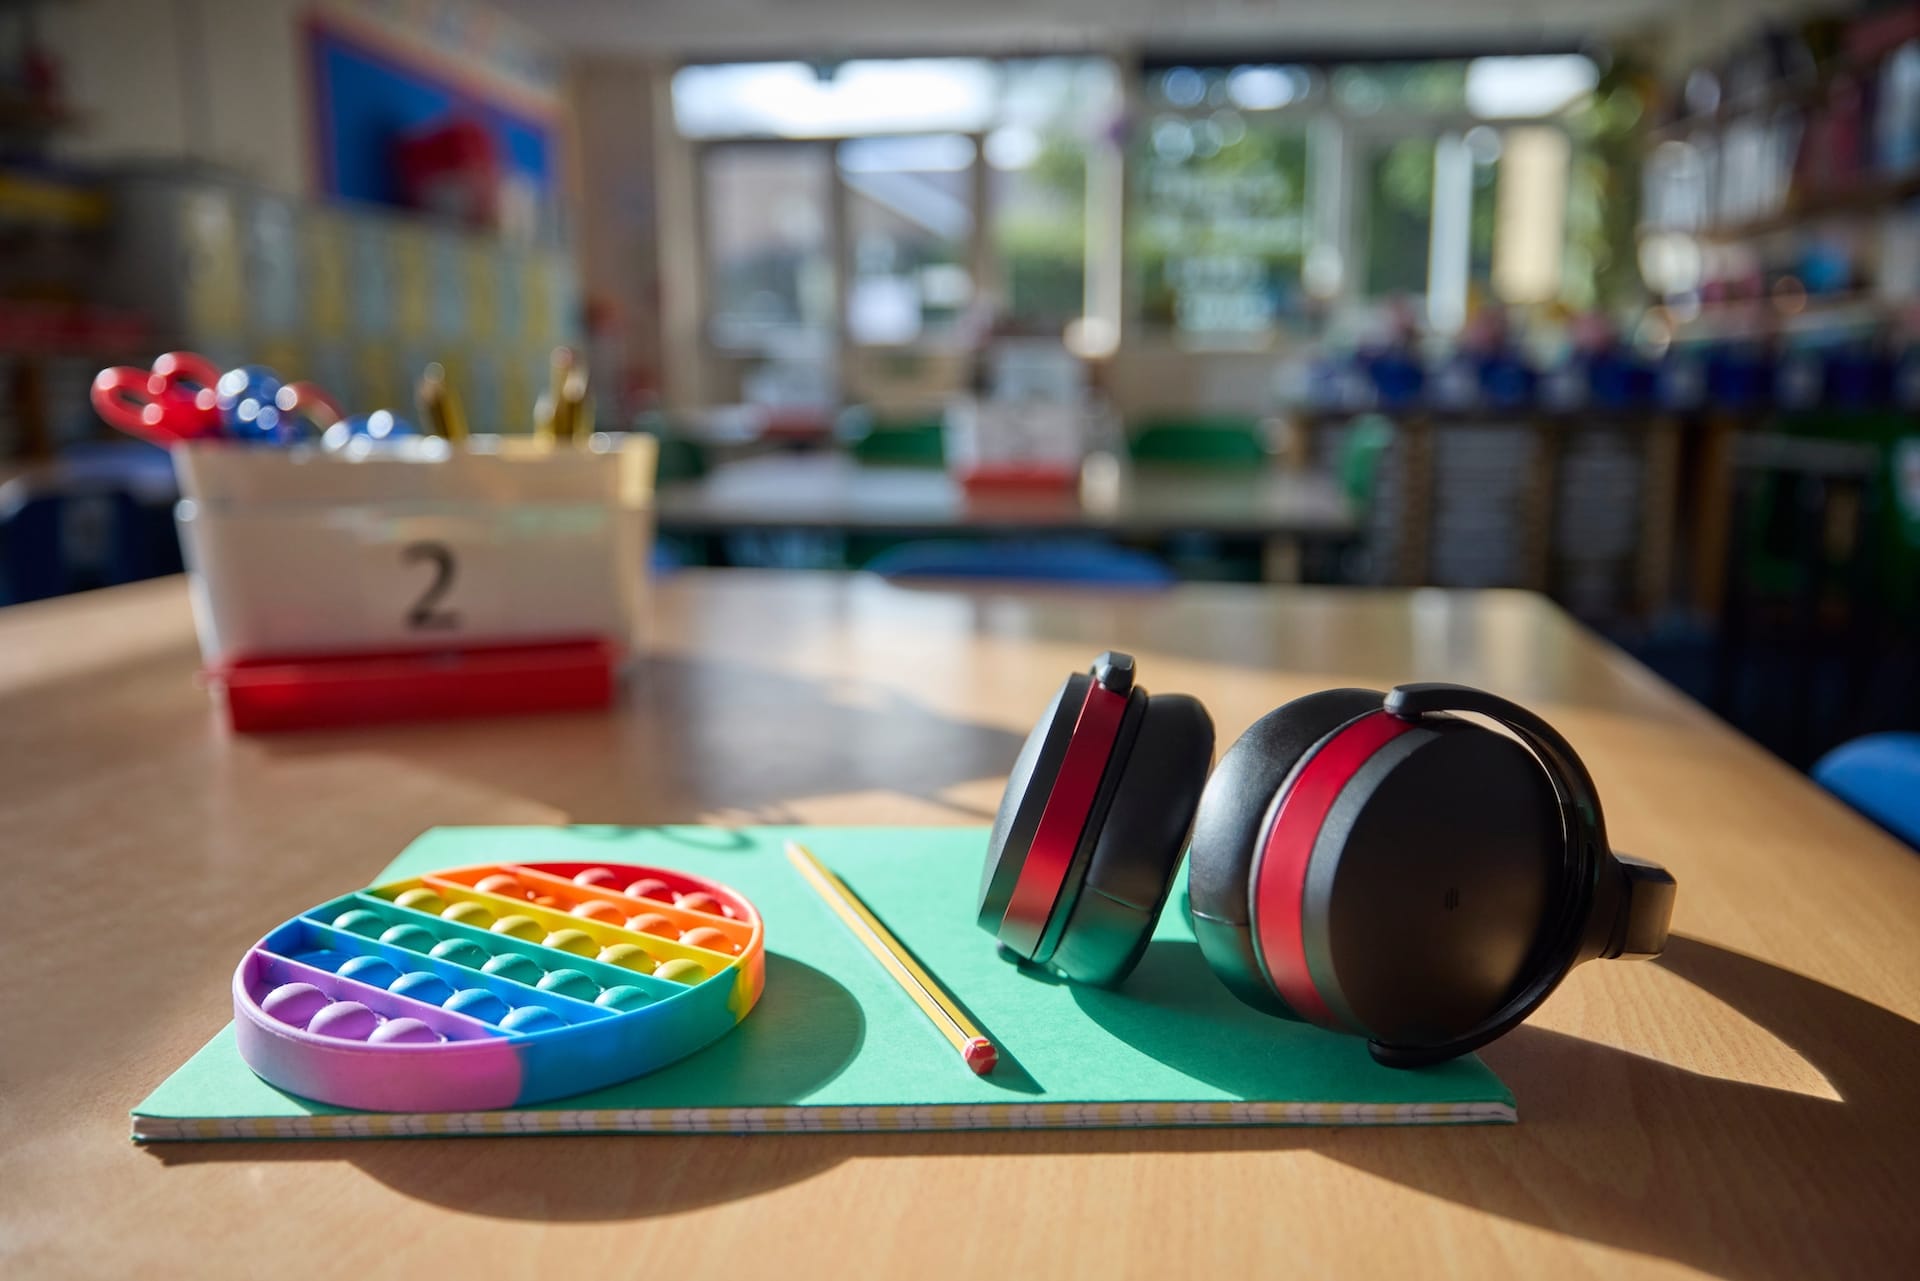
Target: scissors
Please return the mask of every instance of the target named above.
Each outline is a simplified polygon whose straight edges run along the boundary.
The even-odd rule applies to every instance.
[[[103,419],[120,430],[162,446],[220,435],[224,430],[214,391],[221,372],[213,362],[192,352],[170,352],[159,357],[149,371],[125,366],[105,369],[95,378],[90,391],[91,403]]]

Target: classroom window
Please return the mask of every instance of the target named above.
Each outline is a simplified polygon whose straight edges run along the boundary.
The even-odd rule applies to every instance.
[[[906,345],[950,333],[972,300],[973,284],[969,261],[974,228],[971,186],[977,147],[971,137],[953,134],[910,137],[876,137],[847,141],[838,146],[838,175],[846,191],[845,216],[850,265],[846,318],[849,339],[861,345]]]
[[[1118,80],[1112,63],[1099,59],[1057,58],[1004,63],[1000,107],[995,128],[984,138],[990,255],[997,272],[996,320],[1003,331],[1055,335],[1085,312],[1090,213],[1088,191],[1090,153],[1118,117]]]
[[[704,191],[712,339],[722,347],[753,348],[831,332],[834,310],[834,276],[827,202],[832,178],[828,155],[821,147],[768,144],[736,144],[712,147],[704,159]]]
[[[735,349],[792,349],[795,337],[863,346],[938,346],[980,331],[1056,335],[1087,314],[1199,344],[1261,344],[1287,328],[1357,315],[1379,299],[1412,301],[1438,331],[1452,331],[1485,299],[1531,304],[1561,296],[1572,145],[1559,117],[1590,94],[1596,71],[1589,59],[1557,56],[1372,64],[1149,67],[1124,136],[1115,65],[1105,60],[952,58],[687,66],[672,81],[677,124],[699,144],[708,223],[709,327],[717,343]],[[1116,146],[1125,146],[1126,183],[1121,185]]]
[[[1435,188],[1434,141],[1428,137],[1412,137],[1376,144],[1363,152],[1363,202],[1366,210],[1363,291],[1367,296],[1426,295],[1427,289]]]
[[[855,346],[910,346],[949,343],[969,318],[1005,332],[1057,334],[1083,314],[1087,292],[1088,155],[1117,119],[1118,77],[1106,60],[1077,58],[1007,60],[953,58],[855,61],[839,64],[764,63],[685,67],[674,75],[672,91],[677,128],[690,139],[708,139],[701,151],[707,206],[711,330],[721,346],[748,349],[779,345],[796,332],[842,333]]]
[[[686,66],[674,73],[671,89],[676,126],[683,137],[702,139],[757,137],[818,139],[882,133],[973,132],[991,125],[998,96],[995,63],[979,58],[921,58],[809,63],[797,62],[746,63]]]
[[[1203,341],[1263,334],[1302,309],[1302,268],[1308,241],[1309,151],[1305,116],[1283,110],[1307,99],[1312,77],[1297,67],[1172,68],[1150,77],[1147,98],[1156,109],[1136,132],[1133,148],[1135,220],[1127,248],[1143,321],[1150,327]]]

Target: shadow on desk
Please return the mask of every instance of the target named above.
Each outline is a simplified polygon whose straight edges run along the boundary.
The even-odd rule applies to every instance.
[[[803,1180],[846,1160],[913,1154],[937,1156],[1310,1151],[1386,1179],[1518,1222],[1679,1263],[1738,1281],[1796,1281],[1848,1258],[1850,1275],[1899,1274],[1920,1234],[1913,1221],[1889,1222],[1887,1211],[1913,1183],[1914,1154],[1920,1142],[1920,1095],[1910,1076],[1920,1057],[1920,1026],[1882,1008],[1747,956],[1681,936],[1658,963],[1769,1029],[1827,1077],[1839,1100],[1714,1078],[1547,1030],[1522,1027],[1486,1054],[1520,1100],[1523,1122],[1515,1127],[1090,1131],[770,1137],[752,1141],[720,1137],[159,1145],[153,1152],[165,1161],[228,1160],[261,1163],[347,1160],[401,1193],[474,1214],[555,1220],[606,1220],[651,1216],[747,1196]]]

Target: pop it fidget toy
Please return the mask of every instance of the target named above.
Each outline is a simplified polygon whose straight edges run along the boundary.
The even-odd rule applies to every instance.
[[[241,960],[233,984],[238,1048],[260,1077],[294,1094],[359,1111],[464,1111],[535,1103],[603,1087],[670,1064],[720,1037],[750,1012],[764,984],[764,929],[754,906],[732,889],[681,873],[631,865],[543,863],[487,865],[446,870],[357,892],[318,906],[270,932]]]

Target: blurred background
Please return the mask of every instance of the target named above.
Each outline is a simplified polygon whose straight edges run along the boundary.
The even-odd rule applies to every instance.
[[[1346,0],[974,0],[0,0],[0,603],[178,571],[165,454],[109,432],[88,403],[94,372],[182,348],[319,382],[352,407],[408,409],[421,367],[440,361],[477,431],[528,432],[557,345],[582,354],[598,426],[661,439],[657,565],[859,569],[1140,585],[1193,580],[1540,589],[1797,765],[1858,734],[1917,720],[1920,504],[1920,4],[1711,0]]]

